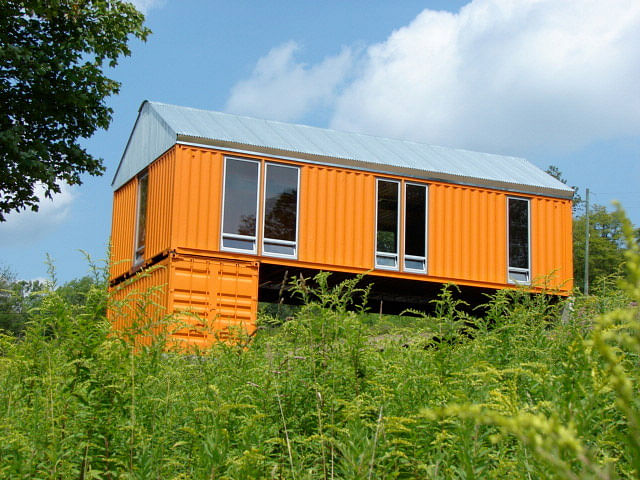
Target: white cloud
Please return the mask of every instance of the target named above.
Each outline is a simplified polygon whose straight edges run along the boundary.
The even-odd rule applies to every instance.
[[[151,8],[158,8],[164,6],[167,0],[129,0],[139,11],[146,15]]]
[[[44,188],[38,184],[35,189],[36,196],[42,199],[39,203],[38,213],[30,210],[24,210],[7,214],[5,222],[0,223],[0,247],[7,247],[24,245],[40,239],[63,223],[69,215],[74,198],[72,191],[67,185],[63,183],[60,193],[53,195],[52,199],[44,198]]]
[[[496,152],[524,154],[531,150],[548,148],[572,150],[595,141],[640,134],[640,5],[637,0],[575,0],[570,2],[554,0],[474,0],[455,14],[425,10],[408,25],[395,31],[383,42],[370,46],[359,57],[349,50],[311,66],[296,63],[292,57],[297,47],[293,42],[276,48],[259,61],[251,78],[235,85],[227,109],[271,118],[298,120],[323,101],[332,108],[331,127],[341,129]]]
[[[606,2],[589,0],[566,2],[554,0],[475,0],[454,14],[425,10],[410,25],[395,32],[385,42],[368,48],[363,72],[346,90],[338,102],[332,122],[332,127],[412,138],[429,142],[489,150],[520,151],[549,144],[559,148],[575,148],[597,139],[640,133],[640,5],[636,0]]]
[[[271,119],[294,121],[310,110],[333,102],[338,88],[343,81],[353,61],[351,49],[345,48],[338,55],[328,57],[318,64],[310,67],[295,60],[295,54],[300,47],[294,42],[288,42],[273,49],[258,61],[250,78],[239,82],[233,88],[226,106],[227,111],[240,114],[248,114]]]

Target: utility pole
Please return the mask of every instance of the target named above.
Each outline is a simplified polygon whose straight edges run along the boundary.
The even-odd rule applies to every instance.
[[[589,214],[589,187],[586,190],[586,209],[585,213],[586,217],[586,221],[585,248],[585,254],[584,277],[584,295],[589,295],[589,249],[590,237]]]

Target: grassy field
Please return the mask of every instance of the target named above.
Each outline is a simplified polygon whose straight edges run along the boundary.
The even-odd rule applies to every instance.
[[[329,289],[321,277],[314,288],[296,285],[305,305],[286,323],[263,314],[259,334],[236,345],[219,345],[205,354],[172,354],[161,336],[145,349],[133,350],[124,335],[112,334],[102,312],[109,300],[103,288],[91,289],[84,305],[71,305],[51,289],[22,338],[0,336],[0,478],[85,479],[158,479],[285,478],[289,479],[470,478],[638,478],[640,470],[640,320],[636,303],[640,298],[640,257],[636,246],[628,252],[629,278],[621,283],[599,282],[600,290],[590,297],[577,296],[571,307],[520,291],[503,291],[490,298],[482,315],[463,313],[451,287],[442,291],[431,316],[381,317],[360,311],[350,303],[362,295],[353,281]]]

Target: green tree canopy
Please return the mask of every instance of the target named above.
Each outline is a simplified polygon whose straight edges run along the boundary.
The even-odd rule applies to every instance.
[[[595,204],[590,207],[589,218],[589,283],[593,284],[598,279],[619,272],[621,266],[625,261],[625,248],[623,234],[623,213],[619,211],[609,211],[603,206]],[[586,216],[584,213],[578,217],[574,218],[573,226],[574,278],[575,285],[582,289],[584,284],[585,249],[586,233]]]
[[[35,184],[42,183],[46,197],[60,191],[61,182],[81,184],[81,174],[101,175],[104,171],[102,160],[91,155],[79,145],[79,140],[90,136],[99,128],[107,129],[112,117],[112,110],[106,105],[106,99],[119,91],[120,84],[104,75],[103,68],[116,66],[119,58],[130,54],[129,41],[132,36],[144,40],[150,32],[143,24],[144,16],[129,3],[118,0],[1,0],[0,5],[0,131],[0,222],[11,211],[26,208],[37,210],[39,199],[34,191]]]

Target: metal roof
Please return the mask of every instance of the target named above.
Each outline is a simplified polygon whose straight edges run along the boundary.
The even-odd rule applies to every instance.
[[[263,153],[273,156],[300,159],[316,163],[345,166],[349,168],[405,175],[416,178],[448,181],[454,183],[483,186],[524,193],[534,193],[569,198],[573,196],[573,190],[523,158],[490,154],[430,145],[405,140],[393,139],[260,119],[145,101],[141,106],[137,120],[112,183],[116,190],[141,171],[175,143],[194,143],[233,151]]]

